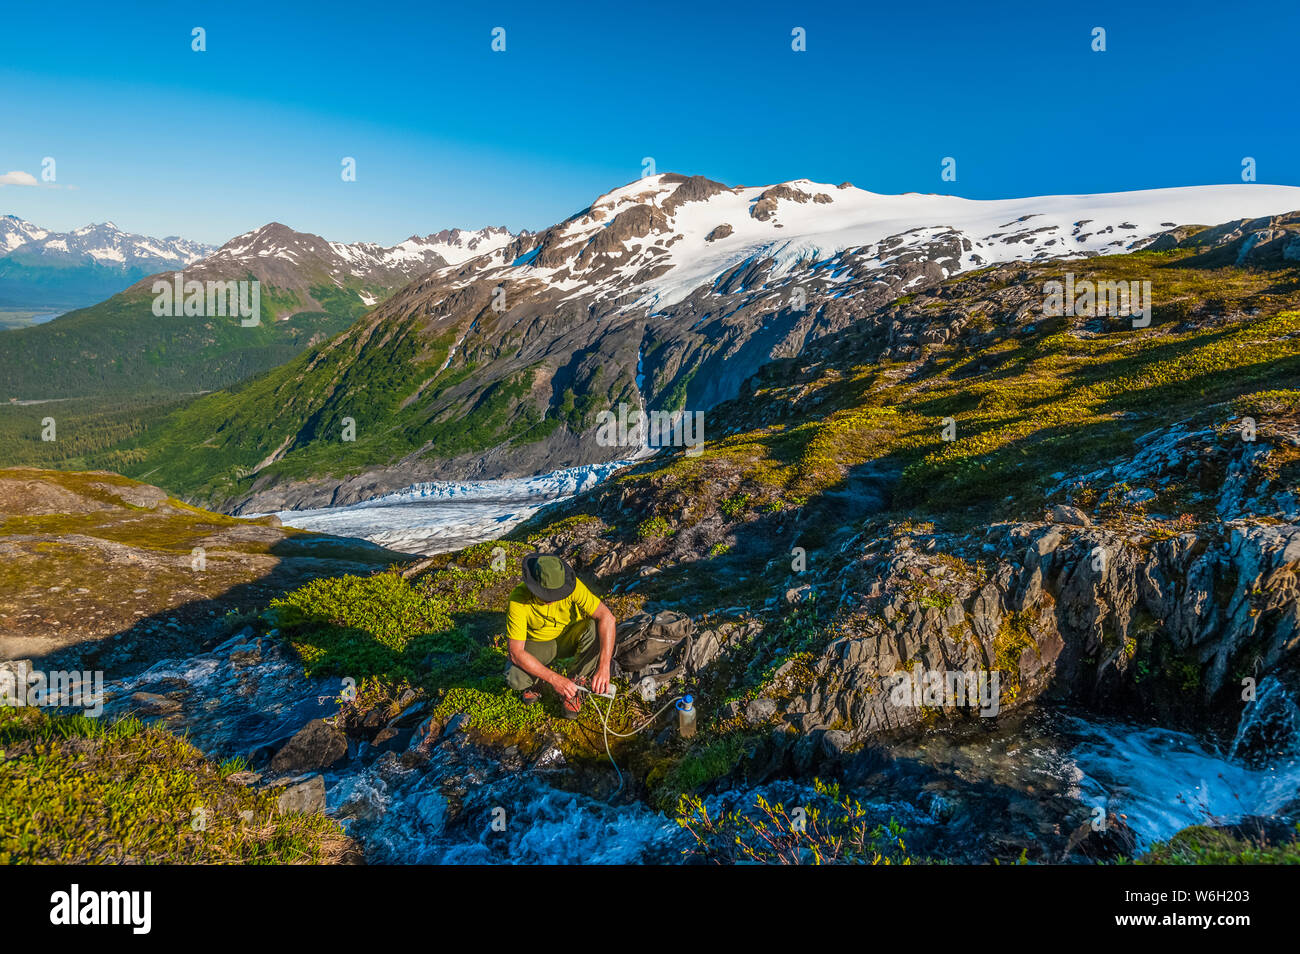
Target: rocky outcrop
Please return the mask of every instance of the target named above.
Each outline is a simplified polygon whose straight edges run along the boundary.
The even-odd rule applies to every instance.
[[[347,756],[348,750],[347,739],[343,732],[321,718],[311,721],[294,735],[271,759],[270,767],[273,771],[282,773],[299,772],[323,769],[332,766]]]
[[[1258,682],[1270,674],[1292,674],[1300,661],[1300,525],[1296,524],[1294,485],[1276,478],[1268,459],[1291,434],[1284,422],[1267,441],[1241,442],[1235,430],[1190,432],[1176,426],[1140,439],[1138,453],[1106,469],[1060,482],[1067,491],[1102,484],[1101,499],[1133,500],[1134,491],[1174,473],[1226,475],[1200,503],[1213,506],[1215,518],[1178,533],[1163,522],[1127,514],[1123,521],[1090,518],[1077,507],[1057,504],[1047,520],[994,524],[982,537],[916,532],[885,536],[865,532],[844,544],[845,559],[833,577],[815,584],[846,614],[845,634],[827,644],[808,667],[811,675],[797,685],[778,679],[763,691],[777,702],[781,721],[803,732],[841,726],[858,742],[883,732],[925,724],[937,715],[990,715],[1041,697],[1077,701],[1095,708],[1167,713],[1174,720],[1200,717],[1219,708],[1233,725]],[[978,678],[979,673],[998,673],[997,705],[976,704],[965,688],[946,695],[941,679]],[[923,695],[925,675],[934,673],[935,693]],[[1160,502],[1154,491],[1141,502]]]
[[[1189,262],[1204,267],[1224,265],[1247,266],[1271,266],[1300,262],[1300,213],[1292,212],[1287,214],[1228,222],[1190,234],[1174,234],[1172,243],[1167,236],[1158,237],[1150,247],[1155,250],[1176,247],[1197,249],[1200,253]]]

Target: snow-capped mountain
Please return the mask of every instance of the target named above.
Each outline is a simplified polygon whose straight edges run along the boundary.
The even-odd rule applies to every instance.
[[[515,234],[500,226],[473,230],[451,229],[421,237],[415,236],[388,248],[374,243],[339,243],[274,222],[238,236],[217,248],[174,236],[161,239],[124,232],[109,222],[84,227],[71,232],[53,232],[12,215],[0,217],[0,305],[77,306],[98,302],[160,271],[181,269],[215,276],[235,266],[246,267],[273,283],[300,291],[323,279],[341,287],[348,279],[370,286],[353,292],[365,306],[376,303],[400,285],[436,267],[457,263],[503,247],[529,232]]]
[[[6,254],[25,244],[42,240],[51,235],[48,231],[13,215],[0,216],[0,255]]]
[[[275,222],[235,237],[200,263],[186,270],[188,275],[201,280],[209,273],[223,274],[240,270],[252,271],[257,277],[276,286],[310,294],[311,288],[327,281],[340,288],[347,286],[365,305],[373,305],[400,286],[432,270],[503,246],[517,238],[506,229],[490,228],[475,231],[449,230],[422,238],[415,236],[389,248],[373,243],[342,243],[329,241],[317,235],[299,232]]]
[[[732,187],[700,177],[663,174],[615,188],[563,222],[463,260],[438,266],[391,297],[327,347],[307,374],[275,381],[273,405],[223,406],[222,445],[255,472],[237,506],[276,510],[358,500],[428,480],[516,476],[626,457],[629,448],[599,444],[593,417],[601,409],[706,410],[739,394],[743,382],[766,362],[799,354],[810,341],[864,320],[902,296],[920,293],[958,273],[996,263],[1073,258],[1138,250],[1179,226],[1253,219],[1300,209],[1300,188],[1242,184],[1115,194],[980,201],[934,195],[890,196],[803,180],[758,187]],[[278,477],[279,462],[366,403],[371,380],[393,399],[383,423],[365,434],[374,466],[341,485],[327,477],[299,483]],[[407,358],[395,358],[392,342],[402,342]]]
[[[538,280],[603,302],[618,298],[624,308],[673,306],[743,266],[758,266],[743,285],[770,289],[788,278],[811,278],[826,286],[847,285],[856,277],[932,253],[936,245],[953,245],[953,254],[937,258],[944,276],[990,264],[1114,253],[1138,248],[1157,234],[1180,224],[1213,223],[1279,213],[1300,206],[1300,188],[1248,184],[1178,188],[1111,194],[979,200],[932,194],[880,195],[844,183],[834,186],[801,179],[765,187],[731,188],[702,178],[660,173],[607,192],[583,212],[537,235],[522,237],[452,283],[461,285],[484,278]]]
[[[91,263],[37,267],[24,265],[23,252],[54,242],[111,260],[114,248],[127,260],[127,249],[144,249],[152,240],[135,241],[105,225],[57,237],[29,223],[7,218],[5,233],[16,252],[0,259],[0,302],[25,280],[33,288],[32,303],[45,306],[70,301],[65,278],[72,273],[97,280],[97,303],[66,317],[23,330],[20,336],[0,339],[0,379],[10,386],[10,395],[25,398],[79,397],[91,394],[215,390],[284,363],[308,345],[338,333],[412,281],[447,264],[439,248],[455,259],[516,239],[506,230],[448,231],[387,247],[372,243],[341,244],[273,222],[233,238],[218,249],[177,241],[168,258],[122,266]],[[179,274],[187,281],[258,281],[259,332],[249,332],[221,316],[197,316],[159,324],[154,313],[155,285],[162,278],[171,287]],[[58,372],[49,371],[56,354]],[[168,360],[155,360],[165,350]]]
[[[472,230],[450,229],[423,237],[413,236],[387,251],[391,254],[403,253],[416,255],[432,252],[448,264],[456,265],[474,257],[503,248],[517,238],[532,234],[525,230],[516,235],[503,227],[490,226],[482,229]]]
[[[11,215],[0,217],[0,306],[79,306],[102,300],[148,275],[164,269],[186,266],[213,252],[212,247],[177,237],[157,238],[124,232],[111,222],[88,225],[70,232],[53,232]]]
[[[231,239],[203,261],[187,271],[200,280],[207,271],[227,272],[234,268],[250,269],[261,279],[285,287],[304,288],[322,278],[340,286],[349,279],[388,285],[407,280],[446,263],[435,251],[383,247],[372,243],[347,244],[329,241],[315,234],[299,232],[276,221]]]
[[[15,216],[0,217],[0,256],[12,255],[21,249],[25,256],[41,255],[59,260],[90,259],[99,264],[123,267],[139,266],[156,270],[170,266],[189,264],[212,253],[213,247],[173,236],[160,239],[121,231],[113,222],[88,225],[70,232],[51,232]]]

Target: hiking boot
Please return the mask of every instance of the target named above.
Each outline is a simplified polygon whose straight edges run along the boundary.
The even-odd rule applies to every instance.
[[[564,718],[569,719],[576,719],[581,709],[583,701],[583,693],[579,692],[574,695],[571,699],[561,699],[561,713]],[[580,686],[586,686],[586,681],[582,679],[575,679],[574,682]]]
[[[533,704],[539,702],[542,697],[541,689],[535,687],[521,691],[521,698],[525,704]]]

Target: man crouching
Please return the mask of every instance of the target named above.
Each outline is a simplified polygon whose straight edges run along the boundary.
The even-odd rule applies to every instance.
[[[505,675],[509,686],[522,693],[526,703],[539,700],[543,683],[551,686],[561,698],[563,716],[576,719],[582,704],[579,686],[585,686],[597,694],[608,691],[617,624],[614,615],[576,576],[572,568],[557,556],[533,553],[523,559],[523,582],[511,592],[507,612],[507,633],[510,664]],[[573,680],[548,668],[554,660],[576,656]]]

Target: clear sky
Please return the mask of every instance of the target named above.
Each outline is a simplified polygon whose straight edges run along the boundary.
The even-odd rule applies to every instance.
[[[937,0],[899,3],[531,2],[189,2],[4,2],[0,14],[0,180],[39,176],[44,156],[56,159],[56,183],[0,185],[0,210],[61,230],[110,219],[125,230],[218,243],[272,220],[341,241],[392,242],[452,226],[546,227],[641,174],[643,157],[654,157],[657,170],[702,174],[735,186],[805,178],[886,192],[947,192],[977,198],[1108,191],[1240,181],[1242,158],[1255,158],[1260,182],[1300,185],[1300,75],[1297,68],[1298,0],[1073,3],[1050,0],[978,3]],[[941,159],[956,158],[956,182],[941,181]],[[356,182],[341,181],[342,158],[356,158]],[[193,27],[206,29],[206,53],[191,50]],[[506,52],[491,51],[493,27],[505,28]],[[793,28],[806,29],[806,52],[791,50]],[[1106,52],[1091,50],[1097,26],[1106,29]]]

